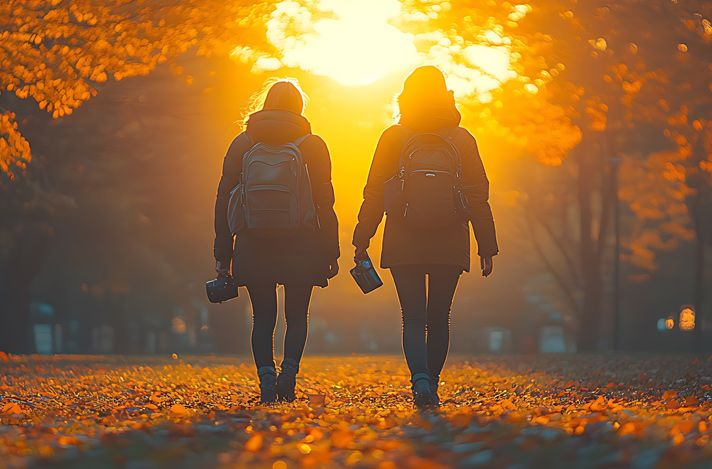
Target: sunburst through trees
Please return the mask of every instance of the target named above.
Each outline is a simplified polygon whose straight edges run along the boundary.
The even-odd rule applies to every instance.
[[[76,0],[25,0],[0,4],[0,92],[29,100],[56,119],[65,118],[109,83],[148,74],[162,64],[171,65],[180,55],[224,57],[250,65],[255,73],[277,73],[298,68],[351,87],[375,82],[390,73],[403,73],[419,63],[436,64],[445,72],[476,134],[485,134],[520,149],[520,153],[551,167],[563,166],[568,182],[559,186],[523,188],[512,199],[527,210],[536,205],[543,212],[567,213],[564,205],[577,206],[575,219],[560,217],[543,227],[534,219],[527,229],[538,234],[545,260],[585,332],[579,339],[583,348],[593,349],[604,284],[603,261],[610,247],[607,241],[613,197],[608,157],[622,157],[620,197],[637,217],[624,242],[632,281],[645,281],[656,268],[655,253],[678,248],[681,241],[698,240],[696,258],[704,260],[704,227],[702,211],[709,196],[712,171],[712,62],[712,5],[702,1],[681,2],[632,0],[584,2],[553,0],[534,4],[491,1],[466,6],[455,2],[418,0],[353,2],[343,0],[240,2],[215,0],[181,2]],[[0,120],[0,166],[4,185],[21,176],[31,161],[30,145],[21,134],[22,115],[15,109],[2,108]],[[697,262],[697,309],[701,308],[704,264]],[[174,63],[175,74],[183,69]]]

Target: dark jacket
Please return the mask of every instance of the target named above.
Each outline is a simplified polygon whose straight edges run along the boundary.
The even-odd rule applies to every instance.
[[[493,216],[488,202],[489,194],[489,183],[474,138],[466,129],[459,127],[460,115],[454,106],[433,106],[425,113],[409,118],[401,118],[400,124],[392,126],[384,131],[378,143],[364,191],[364,199],[358,217],[358,223],[354,231],[353,244],[358,248],[367,248],[381,221],[384,213],[383,183],[398,173],[401,150],[407,138],[415,132],[434,132],[446,128],[457,127],[453,140],[458,147],[462,162],[462,173],[461,177],[471,216],[471,222],[478,245],[478,252],[481,257],[490,257],[498,253]],[[381,267],[388,268],[399,265],[416,264],[443,264],[458,265],[468,272],[470,267],[469,223],[464,222],[453,227],[414,230],[406,225],[402,217],[387,217],[383,240]]]
[[[222,177],[219,184],[215,209],[215,233],[214,254],[216,259],[227,266],[233,257],[233,275],[239,285],[245,285],[255,280],[268,281],[282,284],[297,282],[326,287],[328,267],[339,258],[338,223],[334,209],[334,193],[331,181],[331,163],[327,146],[321,138],[315,135],[306,138],[299,147],[311,179],[313,200],[315,204],[320,228],[311,232],[304,232],[288,238],[270,239],[256,237],[247,230],[240,231],[234,241],[228,225],[227,212],[230,193],[237,185],[242,171],[242,157],[257,141],[276,145],[292,142],[311,132],[310,122],[302,116],[285,110],[262,110],[251,115],[245,131],[235,138],[229,148],[224,160]]]

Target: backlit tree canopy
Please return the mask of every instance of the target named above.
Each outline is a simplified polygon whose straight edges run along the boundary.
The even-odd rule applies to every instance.
[[[183,68],[171,61],[182,54],[222,56],[251,65],[254,73],[300,68],[350,86],[374,82],[387,73],[425,63],[437,64],[446,74],[477,134],[486,134],[519,148],[546,164],[559,166],[583,140],[596,143],[608,155],[624,155],[622,195],[642,222],[630,244],[635,263],[654,269],[653,250],[676,245],[669,237],[687,239],[685,198],[697,190],[690,178],[708,185],[712,167],[712,121],[708,118],[712,96],[712,23],[712,6],[705,1],[631,0],[584,2],[556,0],[527,4],[491,1],[465,5],[446,1],[399,0],[291,0],[259,2],[124,0],[24,0],[0,4],[0,91],[36,101],[38,107],[56,118],[66,116],[110,82],[147,74],[166,61],[178,75]],[[0,124],[0,170],[14,178],[30,160],[29,146],[17,129],[15,109],[2,109]],[[667,145],[641,137],[644,126],[667,138]],[[650,219],[661,225],[663,234],[644,225]]]
[[[709,69],[697,70],[701,85],[681,89],[671,75],[687,66],[696,66],[712,36],[709,7],[705,2],[635,1],[582,3],[566,0],[552,0],[534,5],[489,1],[474,6],[432,1],[381,1],[355,2],[330,0],[247,2],[204,1],[162,2],[156,1],[30,0],[5,3],[0,6],[0,90],[33,99],[55,118],[68,115],[109,81],[145,74],[192,48],[196,55],[231,55],[236,60],[252,63],[255,71],[273,71],[285,67],[299,67],[349,85],[372,82],[391,70],[428,62],[441,66],[459,97],[469,103],[482,128],[522,146],[546,163],[559,164],[580,141],[582,130],[603,131],[616,107],[622,111],[613,116],[616,126],[628,126],[661,110],[675,114],[683,103],[673,103],[674,97],[660,96],[658,103],[646,103],[645,109],[635,107],[649,81],[661,82],[664,95],[709,91]],[[3,124],[3,167],[6,172],[26,159],[13,133]],[[699,134],[707,125],[707,120],[691,119],[689,128]],[[648,30],[663,19],[672,23]],[[685,130],[670,129],[671,134],[682,136]],[[13,120],[6,110],[5,121]],[[701,169],[712,168],[706,161]]]
[[[533,154],[546,161],[560,161],[579,140],[578,130],[570,124],[567,111],[544,94],[544,88],[566,65],[547,62],[546,55],[553,38],[542,33],[525,34],[518,22],[525,22],[532,6],[492,2],[480,8],[456,8],[446,2],[372,2],[365,4],[342,1],[233,2],[83,1],[37,1],[13,2],[0,6],[0,22],[3,30],[0,40],[0,89],[34,101],[55,118],[66,116],[101,89],[106,82],[144,74],[192,48],[197,55],[231,55],[236,60],[253,63],[255,71],[271,71],[283,67],[299,67],[352,85],[375,80],[396,66],[407,67],[426,62],[438,64],[447,74],[458,96],[472,101],[486,126],[531,148]],[[3,151],[6,170],[25,164],[15,138],[5,131],[7,145],[14,149]],[[493,110],[511,108],[516,119],[499,119]],[[452,22],[464,17],[463,29],[452,30]],[[546,139],[545,128],[557,131],[556,138]],[[351,35],[343,35],[344,28],[351,28]]]
[[[261,40],[255,29],[257,21],[270,8],[268,3],[208,1],[164,2],[139,0],[107,1],[95,0],[61,1],[26,0],[0,3],[0,92],[13,92],[20,98],[34,99],[39,107],[57,118],[70,114],[85,101],[96,94],[106,82],[149,73],[159,65],[194,47],[197,55],[227,54],[227,45],[249,40],[246,33],[250,27],[252,40]],[[12,175],[29,160],[29,150],[13,123],[15,115],[4,109],[0,124],[0,169]]]
[[[423,63],[435,64],[445,72],[463,113],[463,123],[478,139],[491,178],[495,211],[511,210],[500,218],[503,233],[529,244],[521,252],[549,255],[546,266],[564,293],[566,317],[588,318],[581,330],[591,346],[604,306],[612,249],[612,223],[616,197],[614,182],[620,168],[618,195],[623,202],[622,256],[629,279],[648,281],[666,252],[696,241],[697,259],[704,259],[703,227],[705,197],[709,198],[712,173],[712,4],[706,1],[638,0],[601,1],[545,0],[540,2],[409,0],[269,0],[262,2],[214,0],[14,0],[0,4],[0,189],[5,195],[18,186],[9,180],[38,181],[45,162],[65,162],[72,173],[61,192],[90,180],[87,159],[116,177],[115,194],[133,196],[114,166],[130,149],[74,155],[77,146],[66,145],[64,154],[42,139],[95,140],[97,145],[129,141],[123,128],[111,139],[100,132],[101,110],[89,122],[74,110],[97,95],[115,98],[117,89],[134,96],[141,83],[168,89],[168,71],[180,78],[169,83],[191,90],[191,112],[213,98],[200,92],[202,67],[220,90],[223,113],[205,125],[233,122],[237,106],[265,75],[295,75],[304,80],[314,98],[307,114],[333,150],[339,211],[357,199],[358,171],[367,169],[368,143],[379,126],[386,125],[388,100],[409,70]],[[166,118],[165,127],[174,130],[168,96],[141,122],[125,122],[127,130]],[[134,144],[146,158],[167,159],[166,153],[147,149],[158,140],[147,131]],[[129,214],[147,227],[155,227],[155,219],[145,215],[146,197]],[[185,149],[185,161],[197,162],[202,152],[220,153],[197,146]],[[25,194],[16,190],[17,197],[3,199],[15,209],[29,205]],[[128,158],[121,160],[129,174],[137,164]],[[120,96],[109,105],[127,111]],[[140,176],[151,179],[150,169],[142,167]],[[5,232],[21,237],[9,222]],[[44,179],[58,181],[63,177],[57,172]],[[350,138],[358,140],[358,148],[347,147]],[[695,272],[704,272],[703,262],[699,262]],[[106,197],[108,205],[118,197]]]

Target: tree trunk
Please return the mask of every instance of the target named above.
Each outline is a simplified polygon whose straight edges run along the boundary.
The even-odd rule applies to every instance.
[[[602,287],[601,254],[604,244],[600,242],[605,224],[602,219],[599,225],[598,238],[594,238],[593,229],[595,215],[592,202],[597,182],[603,187],[603,180],[596,181],[598,174],[603,179],[602,165],[604,164],[602,158],[598,158],[597,144],[590,148],[582,149],[579,155],[578,189],[580,240],[580,254],[583,284],[583,296],[577,341],[578,350],[585,352],[595,351],[597,347],[600,329],[602,298]],[[606,204],[606,198],[602,196],[602,204]],[[602,217],[605,217],[606,210],[602,210]]]
[[[35,353],[34,334],[32,328],[32,321],[30,307],[32,284],[39,272],[46,253],[51,233],[49,226],[41,222],[33,221],[24,223],[20,228],[15,231],[12,242],[12,251],[0,269],[0,350],[8,353],[19,354]]]
[[[704,304],[705,264],[705,229],[703,209],[703,188],[699,187],[693,202],[693,222],[695,230],[696,239],[695,248],[694,295],[695,326],[694,331],[694,348],[695,352],[701,352],[705,350],[704,333],[705,316],[703,308]]]
[[[578,351],[587,352],[591,352],[597,350],[601,318],[602,296],[602,283],[600,267],[595,265],[584,266],[584,289],[583,302],[579,324],[578,339]]]
[[[34,339],[31,328],[30,302],[29,287],[23,283],[15,267],[8,262],[0,268],[0,316],[0,350],[7,353],[18,354],[26,354],[35,352]]]

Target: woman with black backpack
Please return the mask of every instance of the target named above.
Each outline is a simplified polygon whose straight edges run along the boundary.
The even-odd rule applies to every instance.
[[[226,154],[215,207],[215,234],[214,253],[218,275],[229,276],[231,261],[234,279],[238,286],[246,286],[251,300],[253,317],[251,345],[259,379],[262,403],[294,400],[296,379],[307,336],[309,303],[314,286],[326,287],[338,271],[339,246],[337,217],[333,209],[334,193],[331,181],[331,162],[327,146],[321,138],[311,133],[310,123],[302,114],[307,101],[295,79],[283,79],[268,82],[263,89],[252,97],[246,116],[244,131],[234,139]],[[284,356],[278,376],[276,372],[273,349],[277,312],[276,287],[284,285],[284,307],[286,326],[284,342]]]
[[[448,90],[444,75],[435,66],[422,66],[414,70],[407,78],[397,99],[399,114],[398,123],[385,130],[380,138],[372,162],[353,238],[356,262],[366,258],[366,251],[383,217],[387,213],[381,261],[381,267],[390,269],[402,308],[403,330],[403,349],[410,372],[415,406],[422,407],[439,405],[438,385],[449,347],[450,310],[460,275],[470,269],[469,226],[471,222],[478,245],[483,277],[492,273],[492,257],[498,253],[494,224],[489,202],[489,183],[473,136],[459,125],[461,116],[456,107],[452,90]]]

